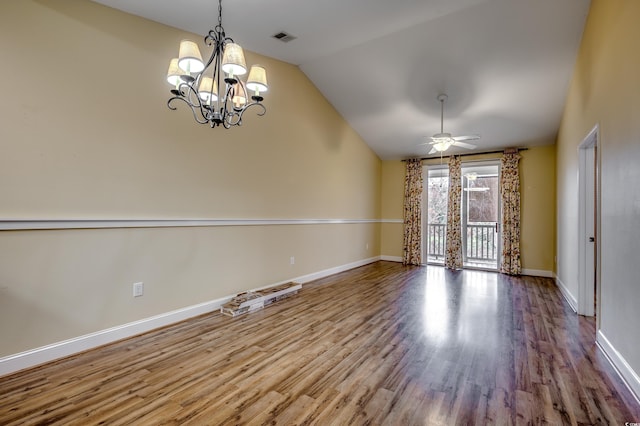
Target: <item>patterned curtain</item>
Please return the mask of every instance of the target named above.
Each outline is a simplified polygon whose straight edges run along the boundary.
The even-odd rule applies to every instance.
[[[404,231],[403,254],[403,265],[421,265],[421,223],[422,217],[421,206],[423,186],[422,164],[420,159],[412,159],[407,161],[406,167],[404,201]]]
[[[519,153],[505,153],[501,161],[501,177],[500,182],[502,205],[502,247],[501,272],[506,274],[517,275],[521,274],[520,243],[520,186],[518,164],[520,157]]]
[[[462,190],[461,169],[461,162],[459,157],[451,156],[449,162],[449,183],[448,200],[447,217],[446,238],[445,267],[452,269],[459,269],[463,267],[462,252],[461,221],[461,194]]]

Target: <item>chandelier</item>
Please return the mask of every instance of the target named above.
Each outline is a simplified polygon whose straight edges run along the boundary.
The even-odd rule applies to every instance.
[[[218,24],[204,38],[205,45],[212,47],[212,54],[205,65],[196,43],[185,39],[180,43],[179,57],[171,60],[167,76],[168,83],[173,87],[171,91],[173,95],[167,102],[169,109],[176,110],[174,102],[182,101],[191,108],[194,118],[199,124],[208,124],[213,128],[221,125],[228,129],[242,124],[243,115],[248,108],[257,107],[257,115],[261,116],[266,113],[261,93],[268,90],[265,68],[259,65],[252,65],[246,83],[239,78],[248,72],[242,47],[226,36],[222,23],[222,0],[218,0]]]

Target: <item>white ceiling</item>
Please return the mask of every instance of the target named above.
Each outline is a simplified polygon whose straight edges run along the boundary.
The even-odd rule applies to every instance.
[[[444,130],[455,135],[480,134],[477,151],[493,150],[509,146],[533,146],[553,142],[558,130],[566,95],[589,6],[589,0],[223,0],[223,24],[227,34],[246,49],[298,65],[332,104],[382,159],[396,159],[427,155],[430,147],[421,144],[440,129],[440,105],[436,96],[442,92],[449,95],[444,114]],[[99,3],[178,28],[204,35],[217,23],[217,0],[94,0]],[[298,38],[285,44],[270,37],[281,30]],[[450,152],[468,152],[455,146]]]

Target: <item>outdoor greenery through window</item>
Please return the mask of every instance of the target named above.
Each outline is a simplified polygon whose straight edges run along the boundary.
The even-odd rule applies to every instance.
[[[467,230],[462,234],[467,236],[463,241],[464,247],[464,258],[467,266],[472,266],[493,269],[497,269],[498,251],[497,225],[499,214],[499,190],[498,167],[494,166],[488,170],[484,166],[481,174],[477,171],[463,171],[463,227]]]
[[[449,178],[447,169],[430,169],[428,172],[428,214],[427,218],[428,222],[427,231],[427,261],[432,263],[444,264],[444,259],[448,196],[448,188]]]
[[[500,212],[499,203],[499,166],[495,164],[485,164],[475,163],[480,165],[462,166],[462,198],[461,207],[464,265],[486,269],[497,269],[498,265],[499,251],[498,225]],[[444,264],[449,179],[448,174],[448,168],[428,168],[427,188],[427,211],[426,254],[428,263]]]

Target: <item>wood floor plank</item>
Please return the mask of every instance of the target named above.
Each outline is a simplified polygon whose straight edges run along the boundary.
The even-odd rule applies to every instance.
[[[295,399],[279,413],[276,414],[271,421],[265,424],[286,425],[296,425],[301,424],[308,415],[311,407],[315,400],[307,395],[302,395]]]
[[[438,267],[406,267],[392,262],[379,262],[305,284],[299,293],[256,312],[234,318],[213,313],[9,376],[0,377],[0,425],[129,425],[220,425],[225,424],[268,425],[406,425],[621,424],[640,420],[640,408],[595,343],[595,321],[574,315],[551,278],[511,277],[480,271],[451,271]]]
[[[395,393],[383,388],[378,388],[373,396],[364,408],[364,424],[381,424],[383,419],[386,417],[386,413],[390,410],[391,403]]]
[[[475,424],[496,425],[502,425],[509,426],[515,424],[515,410],[512,408],[515,407],[515,394],[498,387],[498,388],[487,390],[487,407],[485,415],[485,419],[479,421]]]

